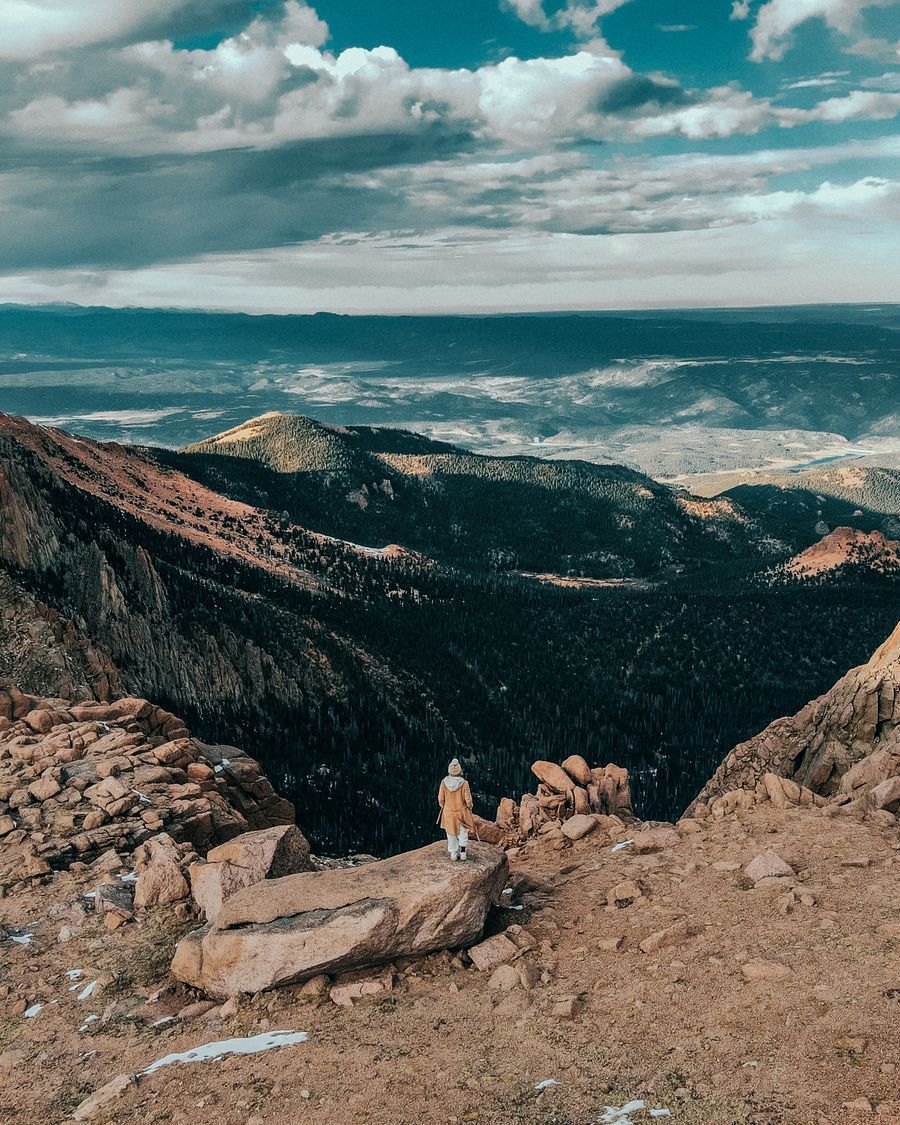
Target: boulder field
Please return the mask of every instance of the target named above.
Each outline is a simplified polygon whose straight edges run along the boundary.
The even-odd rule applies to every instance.
[[[356,868],[332,869],[262,881],[236,892],[220,907],[215,923],[190,934],[179,943],[171,968],[176,978],[220,999],[307,980],[324,973],[337,973],[389,963],[398,957],[426,954],[470,944],[482,933],[489,908],[498,901],[508,873],[506,855],[487,844],[472,843],[467,863],[450,864],[444,844],[439,843]]]

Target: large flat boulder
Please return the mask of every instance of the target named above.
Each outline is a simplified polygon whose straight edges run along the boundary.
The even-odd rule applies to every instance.
[[[221,999],[307,980],[323,973],[339,973],[388,963],[398,957],[422,954],[468,945],[481,935],[488,910],[506,884],[507,856],[489,845],[470,841],[468,862],[451,864],[443,842],[356,868],[327,870],[269,879],[238,891],[224,903],[214,924],[191,933],[178,944],[171,969],[178,979]]]

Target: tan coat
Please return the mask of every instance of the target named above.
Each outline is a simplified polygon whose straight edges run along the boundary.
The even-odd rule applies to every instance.
[[[460,787],[451,791],[442,780],[439,788],[438,801],[442,811],[439,817],[439,824],[448,833],[452,835],[458,835],[460,825],[464,826],[468,831],[472,831],[474,827],[471,811],[473,807],[473,800],[468,782],[464,781]]]

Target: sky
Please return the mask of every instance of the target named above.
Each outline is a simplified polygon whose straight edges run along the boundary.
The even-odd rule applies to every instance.
[[[900,2],[885,0],[317,0],[0,0],[0,302],[235,309],[253,312],[450,312],[900,301],[900,67]]]

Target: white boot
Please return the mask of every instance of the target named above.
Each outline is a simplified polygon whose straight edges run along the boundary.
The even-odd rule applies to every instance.
[[[466,861],[467,859],[466,848],[461,848],[460,852],[458,857],[460,861]]]

